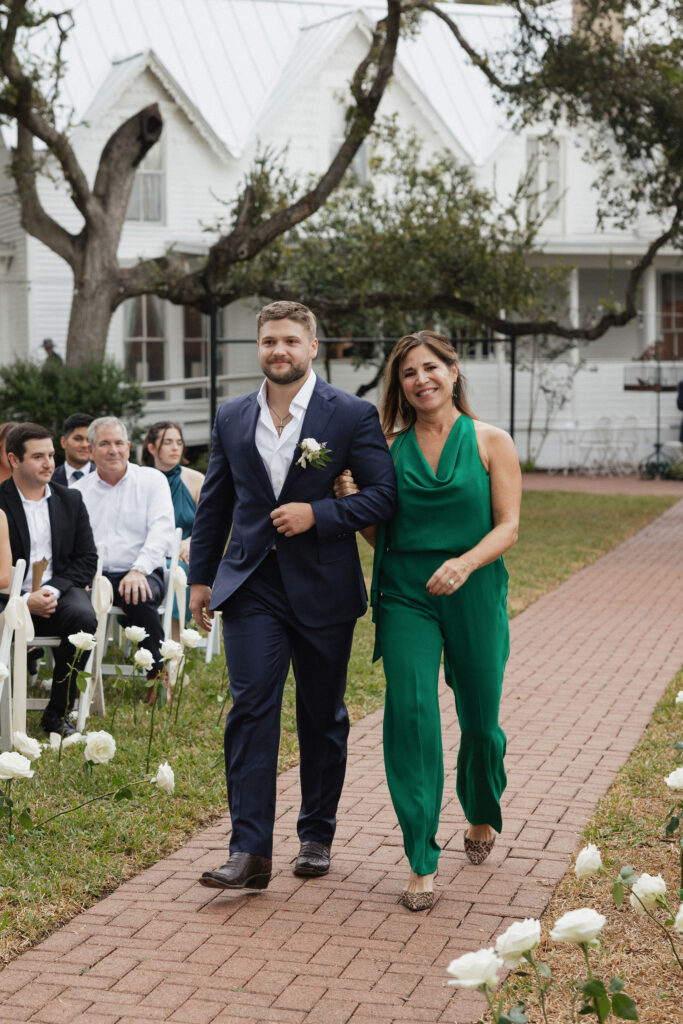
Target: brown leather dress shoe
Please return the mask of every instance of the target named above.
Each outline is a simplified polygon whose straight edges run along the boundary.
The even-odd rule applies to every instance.
[[[330,868],[330,855],[331,847],[320,842],[314,841],[303,841],[294,867],[294,874],[303,877],[320,877],[327,874]]]
[[[272,868],[272,860],[245,852],[234,852],[224,865],[214,871],[205,871],[199,879],[200,883],[206,887],[222,889],[266,889],[270,880]]]

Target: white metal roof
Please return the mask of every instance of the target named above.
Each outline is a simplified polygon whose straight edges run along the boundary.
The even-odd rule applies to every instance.
[[[337,0],[75,0],[73,8],[75,26],[65,49],[67,64],[62,96],[78,119],[89,117],[106,106],[134,64],[130,60],[153,52],[159,75],[165,68],[171,82],[178,87],[203,134],[208,133],[212,146],[221,145],[238,157],[244,150],[266,108],[290,93],[327,48],[337,45],[346,23],[350,30],[359,10],[372,25],[387,8],[374,0],[362,4]],[[399,47],[399,70],[406,72],[472,163],[483,164],[504,136],[504,118],[483,75],[472,66],[445,26],[436,17],[424,15],[422,31],[416,38],[402,40]],[[514,14],[506,7],[446,4],[449,11],[474,47],[484,52],[498,49],[514,27]],[[50,7],[63,8],[62,0],[50,0]]]

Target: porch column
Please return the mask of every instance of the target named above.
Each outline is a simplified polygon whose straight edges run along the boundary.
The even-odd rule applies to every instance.
[[[645,272],[643,279],[643,334],[644,348],[649,348],[658,338],[657,307],[657,280],[655,267],[650,265]]]

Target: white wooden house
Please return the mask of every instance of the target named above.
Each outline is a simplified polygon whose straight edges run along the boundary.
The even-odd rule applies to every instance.
[[[149,102],[159,102],[164,118],[164,133],[139,170],[119,253],[124,262],[159,254],[170,246],[189,253],[204,252],[213,235],[207,229],[224,210],[219,200],[231,198],[260,145],[284,150],[291,169],[302,174],[323,170],[342,135],[345,85],[364,51],[383,4],[319,0],[75,0],[75,27],[68,41],[64,101],[75,113],[74,145],[86,171],[92,178],[103,144],[118,124]],[[479,183],[504,196],[512,192],[532,160],[548,201],[557,201],[543,229],[543,258],[573,265],[567,316],[577,323],[596,315],[599,299],[622,289],[630,265],[657,231],[644,217],[631,232],[597,232],[591,168],[584,162],[576,137],[559,130],[548,143],[541,129],[521,135],[509,131],[482,75],[471,66],[441,22],[427,16],[420,36],[401,42],[394,75],[379,113],[397,116],[402,127],[418,132],[426,156],[447,148],[471,166]],[[572,362],[584,361],[567,401],[554,417],[538,463],[554,466],[593,458],[581,440],[599,417],[610,417],[617,441],[625,417],[634,417],[631,458],[643,457],[653,442],[655,395],[623,391],[625,369],[656,340],[665,339],[668,355],[683,358],[683,267],[678,253],[663,250],[644,282],[641,316],[633,323],[573,352],[553,373],[568,374]],[[183,424],[190,444],[205,444],[209,435],[207,388],[208,324],[197,314],[147,296],[124,304],[113,317],[107,351],[147,385],[149,399],[146,421],[172,416]],[[0,186],[0,362],[18,355],[42,358],[42,340],[49,336],[63,353],[73,281],[69,269],[58,257],[22,231],[9,177]],[[510,369],[503,344],[488,349],[476,346],[462,358],[478,414],[505,427],[510,421]],[[448,5],[466,35],[478,49],[494,48],[512,29],[511,12],[501,7]],[[221,346],[221,395],[235,395],[254,388],[259,380],[253,344]],[[253,339],[255,302],[239,302],[224,311],[220,333],[230,339]],[[65,192],[45,178],[40,190],[49,211],[73,230],[79,218]],[[530,402],[530,376],[522,371],[517,377],[516,436],[522,439]],[[329,367],[334,382],[353,391],[364,377],[349,362],[333,360]],[[673,395],[666,393],[661,404],[664,440],[676,438],[679,419]],[[541,396],[535,426],[544,418]]]

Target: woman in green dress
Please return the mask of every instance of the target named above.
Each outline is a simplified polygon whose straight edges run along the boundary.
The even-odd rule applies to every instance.
[[[384,756],[389,789],[402,831],[411,874],[400,901],[411,910],[429,909],[434,903],[433,882],[440,850],[436,839],[444,782],[442,742],[437,687],[442,654],[446,684],[453,690],[461,732],[456,790],[469,825],[464,834],[465,853],[474,864],[484,861],[502,827],[500,799],[507,782],[503,764],[506,739],[497,719],[509,638],[506,608],[507,574],[501,556],[517,539],[522,478],[514,444],[506,432],[474,418],[468,404],[454,349],[446,338],[427,330],[401,338],[389,359],[381,410],[382,423],[394,459],[398,488],[398,510],[393,522],[364,533],[375,546],[372,599],[376,630],[375,658],[382,657],[387,684],[384,723]],[[348,471],[337,480],[336,496],[348,496],[357,489]]]

